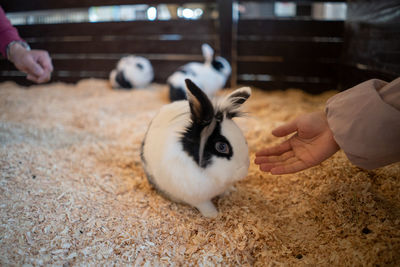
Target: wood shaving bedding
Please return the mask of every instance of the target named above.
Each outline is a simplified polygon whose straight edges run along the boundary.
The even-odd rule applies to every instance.
[[[106,80],[86,79],[75,85],[56,83],[25,88],[10,82],[0,84],[0,266],[84,265],[152,265],[289,266],[347,266],[400,265],[400,164],[395,164],[372,171],[366,171],[352,165],[341,151],[318,166],[296,174],[276,176],[261,172],[252,162],[247,178],[236,184],[234,190],[214,200],[220,210],[217,219],[207,219],[191,206],[173,203],[158,195],[148,184],[140,163],[140,145],[148,124],[159,108],[168,102],[166,86],[154,84],[145,90],[123,91],[111,90]],[[265,146],[270,146],[281,141],[270,134],[273,128],[303,113],[323,109],[326,100],[336,92],[329,92],[316,96],[309,95],[299,90],[269,92],[253,89],[253,94],[244,107],[249,116],[237,120],[249,143],[251,162],[256,151]]]

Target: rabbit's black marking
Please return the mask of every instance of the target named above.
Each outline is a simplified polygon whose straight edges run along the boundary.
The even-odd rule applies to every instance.
[[[212,64],[213,68],[218,71],[221,71],[224,67],[224,65],[218,60],[216,60],[214,59],[211,64]]]
[[[223,119],[222,111],[217,112],[214,116],[214,108],[211,102],[202,90],[196,86],[193,82],[187,79],[185,81],[190,92],[189,97],[190,95],[192,101],[189,101],[191,112],[191,117],[192,123],[182,135],[181,140],[184,151],[195,160],[195,161],[200,167],[205,168],[210,164],[212,155],[220,157],[224,157],[229,160],[232,156],[232,147],[228,140],[221,134],[221,129],[220,125]],[[230,153],[226,154],[220,153],[215,149],[215,145],[218,141],[228,145]]]
[[[189,80],[185,80],[187,100],[174,102],[163,106],[150,124],[141,147],[141,160],[149,183],[161,194],[174,201],[186,203],[197,208],[204,216],[211,217],[217,216],[218,212],[210,199],[223,193],[237,181],[245,177],[249,166],[248,146],[241,130],[231,118],[241,114],[240,109],[241,104],[250,96],[251,92],[250,88],[240,88],[220,99],[213,104],[202,90]]]
[[[192,98],[189,102],[190,109],[192,114],[191,118],[192,118],[193,122],[205,126],[210,124],[213,118],[214,114],[214,108],[211,102],[205,93],[196,85],[190,80],[186,78],[185,82],[188,89]]]
[[[171,85],[170,84],[169,91],[169,97],[171,102],[176,101],[182,100],[186,99],[186,94],[185,90],[181,87],[175,87]]]
[[[196,125],[193,125],[186,130],[181,139],[184,151],[195,160],[196,163],[202,168],[206,168],[211,162],[213,154],[218,157],[230,159],[233,155],[232,147],[229,141],[221,134],[220,123],[217,123],[214,130],[205,142],[205,145],[202,157],[202,161],[200,163],[200,144],[201,132],[204,127],[196,127]],[[216,144],[219,142],[227,145],[229,153],[222,153],[216,150]]]
[[[183,100],[187,99],[185,87],[177,86],[175,86],[171,84],[169,84],[169,98],[171,102],[176,101]],[[193,77],[197,76],[196,75],[196,73],[189,68],[186,68],[184,67],[176,71],[181,73],[184,75],[189,75]]]
[[[143,70],[144,68],[143,64],[139,63],[136,64],[136,65],[138,69]]]
[[[123,71],[118,71],[116,76],[116,80],[118,84],[119,84],[121,88],[126,88],[124,89],[131,88],[132,88],[132,84],[128,81],[125,78]]]

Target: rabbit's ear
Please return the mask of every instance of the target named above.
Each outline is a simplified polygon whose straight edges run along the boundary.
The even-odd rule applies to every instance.
[[[189,79],[184,79],[187,87],[187,95],[189,103],[192,116],[192,119],[194,122],[204,126],[210,124],[214,116],[214,110],[213,106],[211,102],[205,93],[195,84]]]
[[[214,57],[214,51],[211,47],[211,46],[205,43],[204,43],[201,48],[202,48],[202,53],[205,60],[205,64],[211,64],[212,61]]]
[[[251,91],[250,87],[243,87],[234,91],[228,95],[221,101],[217,107],[217,114],[223,114],[225,113],[228,118],[230,118],[237,117],[242,115],[242,112],[240,112],[240,108],[243,103],[251,96]]]
[[[251,95],[251,91],[250,87],[243,87],[234,91],[227,96],[226,101],[229,101],[232,106],[236,108],[237,107],[244,103],[250,96]]]

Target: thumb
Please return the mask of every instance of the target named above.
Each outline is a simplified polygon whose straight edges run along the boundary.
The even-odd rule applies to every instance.
[[[43,75],[44,70],[43,69],[38,63],[31,58],[28,58],[27,62],[26,63],[25,69],[28,74],[28,75],[32,75],[38,77],[42,75]]]
[[[36,76],[29,74],[28,74],[26,78],[31,81],[32,81],[36,83],[38,83],[38,78]]]
[[[272,134],[277,137],[282,137],[294,132],[297,130],[297,120],[294,120],[290,122],[278,127],[272,131]]]

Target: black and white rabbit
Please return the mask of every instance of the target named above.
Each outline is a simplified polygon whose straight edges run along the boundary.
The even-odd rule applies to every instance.
[[[163,106],[150,124],[141,147],[141,160],[149,182],[163,195],[174,201],[186,203],[197,208],[205,217],[216,217],[219,213],[211,201],[214,197],[223,193],[237,181],[243,178],[247,175],[249,164],[248,145],[242,132],[232,118],[243,115],[239,107],[252,95],[249,87],[239,88],[213,104],[202,90],[191,81],[186,79],[188,100],[174,102]]]
[[[171,101],[186,99],[185,79],[190,79],[197,85],[211,98],[218,90],[222,89],[231,73],[231,67],[228,61],[224,58],[219,56],[214,58],[214,50],[207,44],[202,44],[202,52],[205,59],[205,63],[195,62],[191,62],[181,67],[170,76],[168,77],[167,82],[169,86],[169,97]]]
[[[128,89],[139,88],[143,88],[149,85],[152,80],[153,80],[154,74],[153,68],[150,61],[146,58],[139,56],[130,55],[130,56],[123,57],[118,61],[116,69],[114,69],[110,72],[109,79],[112,87],[117,89],[118,88]]]

